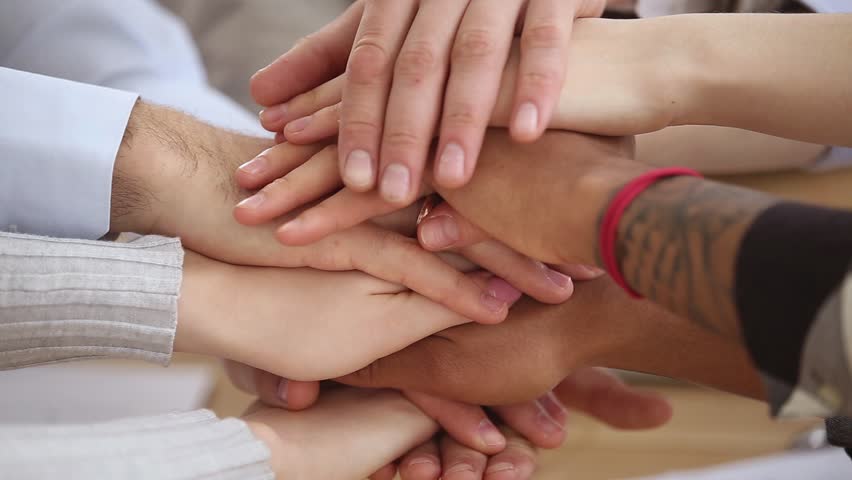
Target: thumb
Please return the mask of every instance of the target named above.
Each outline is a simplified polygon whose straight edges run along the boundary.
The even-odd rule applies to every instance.
[[[658,427],[668,422],[672,415],[672,407],[666,399],[654,393],[644,392],[627,385],[616,376],[605,369],[585,367],[576,371],[556,387],[554,391],[566,406],[579,410],[613,427],[623,429],[645,429]]]
[[[447,203],[442,203],[431,210],[421,221],[418,227],[418,240],[425,249],[432,251],[440,251],[450,249],[455,249],[479,243],[489,239],[489,235],[463,217]]]

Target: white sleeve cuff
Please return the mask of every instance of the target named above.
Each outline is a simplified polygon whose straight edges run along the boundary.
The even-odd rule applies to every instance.
[[[137,98],[136,94],[23,72],[0,67],[0,143],[0,162],[3,172],[0,176],[0,230],[59,237],[97,239],[109,231],[112,178],[114,162],[123,138],[129,117]]]

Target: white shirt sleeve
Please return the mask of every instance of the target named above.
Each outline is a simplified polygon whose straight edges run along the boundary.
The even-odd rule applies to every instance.
[[[153,0],[0,0],[0,66],[138,93],[144,101],[167,106],[185,112],[213,125],[255,135],[269,136],[260,126],[257,118],[209,85],[201,57],[188,30],[182,21]]]
[[[0,67],[0,142],[0,230],[61,237],[96,239],[107,233],[109,229],[112,175],[115,158],[122,141],[129,116],[137,98],[135,94],[18,71]]]

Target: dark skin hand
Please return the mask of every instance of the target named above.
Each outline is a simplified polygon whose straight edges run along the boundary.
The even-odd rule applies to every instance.
[[[723,338],[650,303],[631,299],[607,277],[578,285],[574,299],[559,306],[546,306],[525,298],[514,306],[507,321],[495,326],[468,325],[452,328],[417,343],[341,380],[352,385],[372,387],[415,388],[437,395],[465,402],[488,405],[515,403],[535,398],[552,388],[576,368],[591,365],[638,370],[687,380],[755,398],[765,397],[759,379],[745,351],[738,342]],[[594,398],[575,397],[569,407],[585,409],[596,403],[607,409],[607,395],[594,393]]]
[[[629,182],[652,168],[633,160],[633,145],[630,139],[596,137],[573,133],[551,132],[533,146],[513,144],[497,131],[490,131],[476,175],[465,188],[454,190],[437,189],[449,205],[432,212],[420,227],[420,241],[431,250],[462,247],[475,238],[492,237],[533,258],[556,265],[577,264],[602,266],[599,248],[600,223],[612,198]],[[739,341],[739,321],[734,305],[734,266],[742,237],[757,216],[777,201],[771,196],[707,180],[681,177],[657,182],[635,199],[620,220],[617,241],[617,257],[627,282],[639,293],[708,330]],[[435,242],[433,231],[456,232],[454,242]]]

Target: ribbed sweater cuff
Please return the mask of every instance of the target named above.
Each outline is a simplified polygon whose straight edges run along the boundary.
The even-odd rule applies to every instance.
[[[7,233],[0,233],[0,370],[65,361],[106,357],[137,359],[165,365],[170,361],[177,321],[177,303],[182,275],[183,253],[179,240],[160,237],[142,237],[130,243],[59,239]]]
[[[266,445],[255,437],[243,421],[232,418],[221,420],[208,410],[123,420],[93,425],[27,426],[5,426],[0,429],[0,471],[10,474],[10,478],[152,478],[170,480],[209,479],[224,480],[270,480],[275,477],[268,464],[270,453]]]

